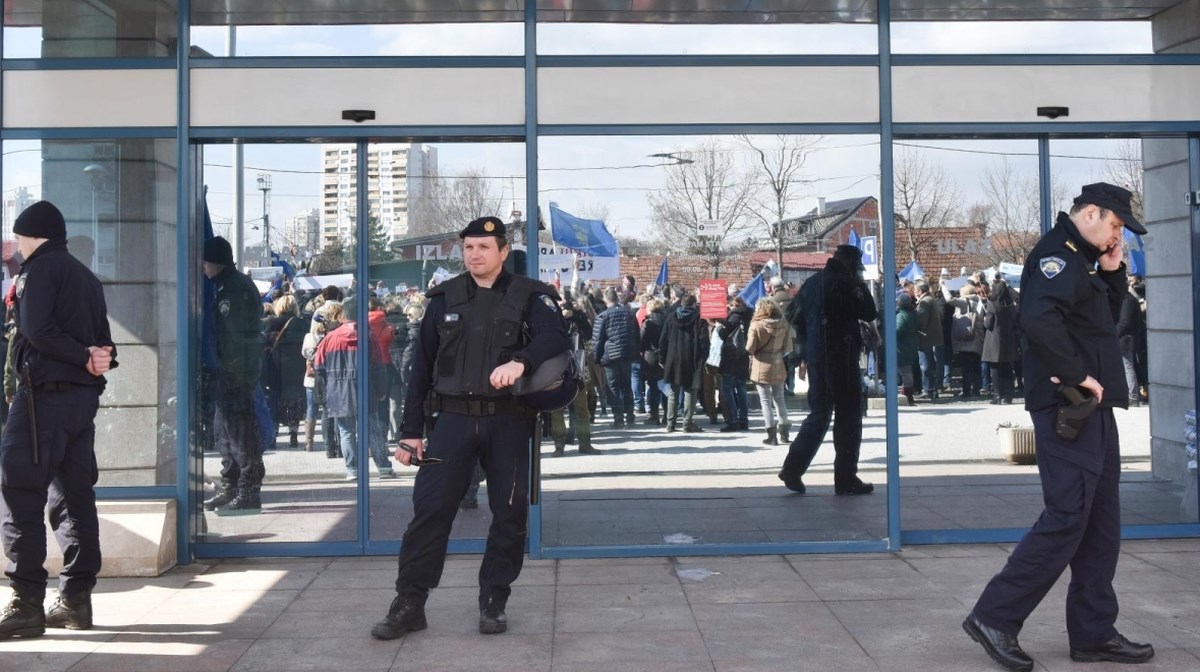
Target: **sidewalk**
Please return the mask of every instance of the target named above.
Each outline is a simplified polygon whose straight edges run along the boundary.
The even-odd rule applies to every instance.
[[[988,578],[1002,566],[1010,545],[915,546],[894,554],[818,555],[528,561],[508,605],[509,633],[490,636],[477,635],[476,584],[479,556],[450,556],[441,587],[433,592],[427,606],[429,629],[389,643],[372,640],[367,630],[388,609],[396,567],[392,557],[240,560],[193,564],[153,579],[102,579],[94,599],[97,627],[88,633],[49,629],[42,639],[0,641],[0,672],[72,671],[253,672],[409,670],[670,672],[685,671],[854,671],[987,672],[1000,670],[959,626]],[[1137,672],[1200,670],[1200,539],[1125,542],[1115,583],[1122,609],[1117,628],[1133,640],[1152,642],[1158,655]],[[1126,666],[1073,664],[1068,657],[1063,611],[1065,578],[1031,617],[1020,641],[1042,670],[1128,670]]]

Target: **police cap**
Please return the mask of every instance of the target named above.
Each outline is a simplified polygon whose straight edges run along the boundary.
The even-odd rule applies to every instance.
[[[1074,199],[1074,205],[1093,204],[1112,211],[1123,221],[1125,227],[1137,234],[1146,234],[1147,230],[1132,213],[1131,202],[1131,192],[1121,187],[1107,183],[1101,182],[1083,186],[1080,195]]]
[[[485,216],[472,221],[459,234],[460,239],[468,237],[506,237],[506,229],[504,223],[498,218],[494,216]]]

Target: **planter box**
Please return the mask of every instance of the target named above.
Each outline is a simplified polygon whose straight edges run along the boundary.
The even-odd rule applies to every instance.
[[[1033,427],[1002,427],[997,429],[1000,440],[1001,450],[1006,461],[1015,464],[1028,465],[1036,463],[1036,445]]]

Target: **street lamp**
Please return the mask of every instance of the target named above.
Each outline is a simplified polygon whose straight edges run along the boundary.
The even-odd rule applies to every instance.
[[[97,268],[99,243],[98,236],[98,214],[96,205],[97,191],[103,187],[109,170],[101,164],[89,164],[83,168],[83,173],[88,177],[91,187],[91,214],[92,224],[91,228],[92,252],[91,268],[95,272]]]
[[[267,173],[257,173],[257,186],[259,190],[263,192],[263,240],[265,251],[265,257],[270,264],[270,236],[269,213],[269,193],[272,187],[272,176]]]

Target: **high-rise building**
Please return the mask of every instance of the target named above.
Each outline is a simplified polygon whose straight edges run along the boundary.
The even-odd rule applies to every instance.
[[[290,246],[294,245],[305,250],[317,250],[320,236],[320,211],[316,208],[309,208],[286,220],[283,231],[285,239],[284,243]]]
[[[8,240],[13,240],[13,232],[12,228],[18,215],[25,209],[38,200],[36,196],[26,187],[22,186],[14,189],[10,195],[6,195],[4,201],[3,224],[3,239]]]
[[[368,150],[369,210],[390,234],[392,239],[405,237],[413,224],[410,214],[413,202],[430,194],[437,169],[437,149],[417,143],[381,143],[370,145]],[[356,188],[357,152],[355,144],[325,144],[323,148],[322,194],[323,204],[320,214],[320,243],[322,247],[338,239],[348,241],[352,234],[357,212],[357,193]]]

